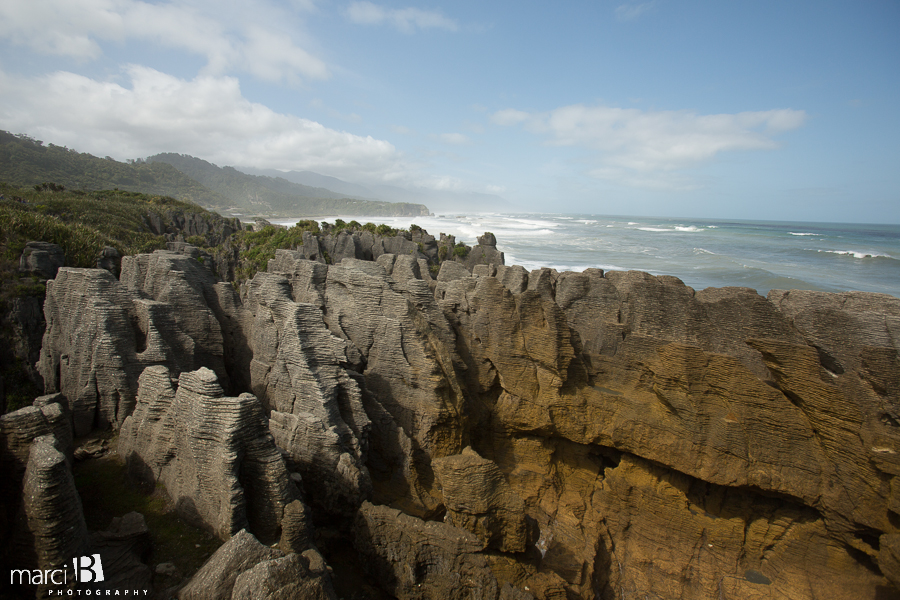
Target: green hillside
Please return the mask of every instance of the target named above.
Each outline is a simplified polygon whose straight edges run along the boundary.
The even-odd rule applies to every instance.
[[[115,189],[140,192],[152,195],[168,196],[214,209],[225,209],[231,204],[228,199],[206,188],[177,169],[166,163],[124,163],[108,158],[99,158],[89,154],[51,144],[46,144],[24,135],[14,135],[5,131],[0,131],[0,181],[17,186],[31,186],[51,182],[70,189],[89,190],[110,190]]]
[[[230,167],[221,168],[213,164],[191,156],[168,153],[126,163],[42,142],[25,135],[16,135],[0,130],[0,181],[15,186],[33,186],[51,182],[71,190],[119,190],[171,197],[182,201],[191,202],[221,213],[239,214],[244,216],[293,217],[335,215],[386,216],[427,215],[430,211],[422,204],[384,202],[350,198],[326,189],[297,184],[275,177],[246,175]]]
[[[280,177],[248,175],[230,167],[221,167],[195,157],[170,153],[164,153],[147,158],[149,164],[164,163],[169,164],[211,190],[226,197],[249,214],[260,214],[277,216],[361,215],[382,216],[429,215],[426,205],[409,203],[396,203],[350,198],[324,188],[308,186],[292,182]]]

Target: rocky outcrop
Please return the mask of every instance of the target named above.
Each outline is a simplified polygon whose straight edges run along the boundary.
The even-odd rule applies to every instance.
[[[300,276],[301,268],[289,269],[294,294],[321,301],[325,306],[324,322],[333,333],[348,342],[347,361],[364,373],[367,398],[366,409],[370,419],[385,419],[384,427],[380,427],[378,444],[372,439],[369,447],[381,455],[369,460],[389,478],[401,477],[405,483],[389,492],[415,514],[425,514],[439,507],[429,457],[458,454],[463,448],[460,429],[443,426],[463,420],[460,405],[464,398],[453,368],[454,334],[435,303],[428,283],[415,276],[421,273],[414,257],[384,255],[375,263],[346,259],[339,265],[328,266],[324,280]],[[388,275],[383,265],[389,266],[392,274]]]
[[[817,598],[896,597],[900,544],[900,299],[876,294],[772,291],[766,299],[747,288],[693,290],[674,277],[593,269],[578,273],[523,269],[488,260],[468,266],[448,259],[453,239],[403,238],[395,249],[340,231],[325,245],[312,235],[309,248],[281,251],[237,296],[231,287],[216,281],[188,248],[123,260],[121,284],[105,271],[62,269],[48,288],[47,330],[40,374],[66,396],[78,427],[122,422],[122,446],[137,473],[164,483],[183,510],[226,538],[245,526],[268,543],[278,540],[290,554],[250,560],[220,597],[241,597],[261,588],[284,596],[301,593],[291,584],[311,543],[310,517],[353,532],[354,546],[375,581],[395,597],[574,598],[666,597]],[[301,482],[309,504],[298,503],[291,481]],[[432,281],[430,247],[444,262]],[[496,240],[486,234],[475,248],[496,251]],[[255,394],[227,396],[225,387]]]
[[[483,543],[485,547],[491,547],[503,552],[525,552],[528,541],[523,500],[511,488],[496,464],[481,457],[468,446],[461,454],[449,457],[438,458],[433,461],[447,511],[446,521],[456,526],[474,533]]]
[[[76,435],[83,435],[99,424],[119,424],[133,410],[136,355],[135,328],[132,324],[132,296],[107,270],[62,268],[56,278],[48,282],[44,310],[47,324],[38,369],[43,379],[46,393],[61,392],[67,399],[73,416]]]
[[[156,366],[147,368],[141,376],[136,412],[127,418],[120,433],[119,452],[125,458],[131,472],[152,484],[162,482],[179,512],[190,521],[199,524],[225,540],[246,527],[267,541],[277,541],[281,533],[280,526],[285,508],[298,494],[269,432],[267,419],[258,400],[250,393],[234,398],[225,397],[214,373],[206,368],[181,374],[175,390],[167,368]]]
[[[361,502],[371,494],[371,482],[365,465],[370,423],[363,406],[359,386],[343,367],[359,357],[351,355],[348,343],[326,330],[321,311],[312,304],[294,302],[288,278],[270,273],[259,273],[249,286],[248,305],[254,317],[252,338],[253,360],[250,366],[252,389],[269,411],[269,426],[277,446],[285,451],[293,468],[302,474],[311,498],[329,510],[351,514]]]
[[[140,255],[123,259],[120,282],[108,270],[62,268],[54,281],[48,281],[44,312],[47,323],[38,366],[47,393],[61,392],[67,400],[73,416],[76,435],[84,435],[94,427],[118,427],[133,410],[138,378],[146,365],[165,365],[176,374],[206,366],[215,372],[226,388],[230,388],[229,371],[239,373],[249,360],[240,322],[243,315],[231,286],[217,281],[209,271],[188,255],[169,251],[158,251],[151,255]]]
[[[487,232],[483,235],[478,237],[478,243],[469,250],[463,261],[467,269],[471,272],[476,265],[501,265],[505,264],[504,254],[496,249],[496,237],[491,233]]]
[[[228,540],[204,565],[201,569],[178,593],[179,600],[249,600],[257,598],[267,598],[288,600],[298,598],[314,600],[332,600],[336,598],[327,569],[319,554],[314,549],[301,554],[294,553],[286,555],[281,551],[264,546],[251,534],[242,529]]]
[[[19,271],[29,275],[33,275],[42,279],[51,279],[55,277],[59,268],[65,264],[65,257],[63,249],[57,244],[41,241],[28,241],[20,257]]]
[[[363,566],[390,593],[399,599],[418,598],[431,598],[452,600],[474,598],[489,600],[498,598],[500,586],[491,572],[487,559],[478,552],[484,547],[481,540],[473,534],[445,523],[421,521],[397,510],[365,503],[359,511],[355,523],[355,547],[364,558]]]
[[[562,575],[579,595],[661,592],[699,597],[711,588],[749,597],[772,597],[773,590],[791,597],[852,597],[864,588],[873,594],[886,581],[865,566],[878,558],[880,536],[896,531],[889,514],[897,437],[888,415],[890,381],[867,382],[864,370],[835,373],[828,365],[855,363],[837,347],[841,329],[829,344],[797,325],[810,308],[790,311],[745,289],[706,290],[696,293],[673,278],[658,278],[640,273],[564,273],[541,292],[522,284],[521,272],[508,289],[497,278],[439,283],[436,292],[448,318],[457,322],[460,342],[467,344],[467,381],[493,408],[482,423],[490,423],[493,434],[476,445],[499,464],[541,528],[542,566]],[[855,323],[852,311],[832,318],[851,323],[858,341],[850,353],[890,368],[898,347],[887,344],[898,300],[862,294],[868,305],[867,327]],[[851,584],[839,584],[799,550],[812,544],[818,556],[832,555]],[[734,514],[741,538],[708,539],[703,553],[699,543]],[[645,530],[637,522],[657,513],[660,519]],[[671,502],[676,489],[683,500]]]
[[[222,243],[230,237],[234,232],[243,229],[242,225],[238,218],[225,218],[215,213],[209,212],[186,212],[178,210],[169,210],[162,212],[150,211],[144,218],[144,225],[148,230],[157,235],[166,235],[173,242],[177,236],[187,237],[196,236],[202,236],[206,238],[208,246],[214,246]]]
[[[24,565],[28,568],[51,569],[65,568],[72,557],[88,554],[88,536],[81,505],[69,464],[54,435],[50,434],[37,437],[31,445],[22,485],[23,491],[23,502],[20,513],[23,526],[18,528],[13,543],[17,565]]]

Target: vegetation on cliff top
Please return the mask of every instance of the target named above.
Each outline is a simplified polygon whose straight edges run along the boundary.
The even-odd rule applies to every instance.
[[[219,218],[196,205],[162,196],[153,196],[118,190],[94,192],[71,191],[58,184],[43,184],[28,188],[18,188],[0,182],[0,316],[0,378],[8,409],[12,410],[30,402],[41,392],[27,376],[23,356],[18,356],[9,316],[15,299],[36,297],[42,300],[45,290],[44,283],[33,276],[23,276],[18,270],[20,257],[28,241],[38,240],[57,244],[63,249],[66,267],[96,267],[99,253],[106,246],[114,247],[122,255],[150,252],[158,248],[165,248],[166,238],[153,232],[148,226],[147,218],[154,213],[162,219],[178,213],[197,213]]]
[[[0,203],[0,251],[5,259],[17,262],[27,241],[40,240],[57,244],[63,248],[67,266],[80,267],[95,267],[98,253],[105,246],[115,247],[122,255],[146,252],[165,247],[165,237],[154,233],[148,225],[147,218],[150,212],[162,216],[173,211],[213,215],[196,204],[176,200],[169,197],[117,190],[90,192],[65,190],[55,183],[35,188],[15,188],[0,182],[0,193],[4,198]]]

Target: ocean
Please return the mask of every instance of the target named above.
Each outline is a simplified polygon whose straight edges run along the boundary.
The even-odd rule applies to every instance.
[[[641,270],[656,275],[674,275],[696,290],[708,287],[742,286],[752,288],[764,296],[770,289],[800,289],[838,292],[855,290],[885,293],[900,297],[900,225],[819,223],[665,218],[540,213],[494,214],[465,215],[443,214],[431,217],[362,217],[340,216],[346,221],[385,223],[398,228],[407,228],[414,222],[436,237],[442,232],[456,236],[457,240],[474,246],[477,237],[488,230],[496,235],[498,249],[505,253],[506,264],[519,264],[529,270],[547,266],[562,271],[580,271],[592,267],[608,270]],[[335,217],[317,219],[333,222]],[[296,221],[278,220],[289,225]]]

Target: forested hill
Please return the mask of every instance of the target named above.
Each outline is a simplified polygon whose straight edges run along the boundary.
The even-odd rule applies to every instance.
[[[110,158],[101,158],[64,147],[47,144],[24,135],[14,135],[5,131],[0,131],[0,181],[17,186],[32,186],[50,182],[70,189],[93,190],[106,190],[117,189],[171,197],[217,210],[226,209],[231,203],[229,199],[210,190],[167,163],[123,163]]]
[[[427,215],[430,211],[423,204],[379,202],[345,197],[329,190],[292,183],[280,178],[247,175],[228,167],[222,168],[197,158],[169,153],[130,162],[120,162],[108,157],[102,158],[21,135],[0,131],[0,181],[15,186],[31,186],[51,183],[78,190],[109,190],[116,189],[170,197],[191,202],[227,215],[278,217],[295,217],[333,215],[378,216]]]
[[[410,203],[395,203],[354,198],[320,187],[314,187],[291,182],[284,178],[245,174],[231,167],[221,167],[201,159],[186,155],[164,153],[147,158],[148,163],[162,162],[171,165],[208,188],[230,199],[237,205],[244,206],[253,214],[309,216],[341,214],[383,216],[426,215],[430,212],[425,205]]]

